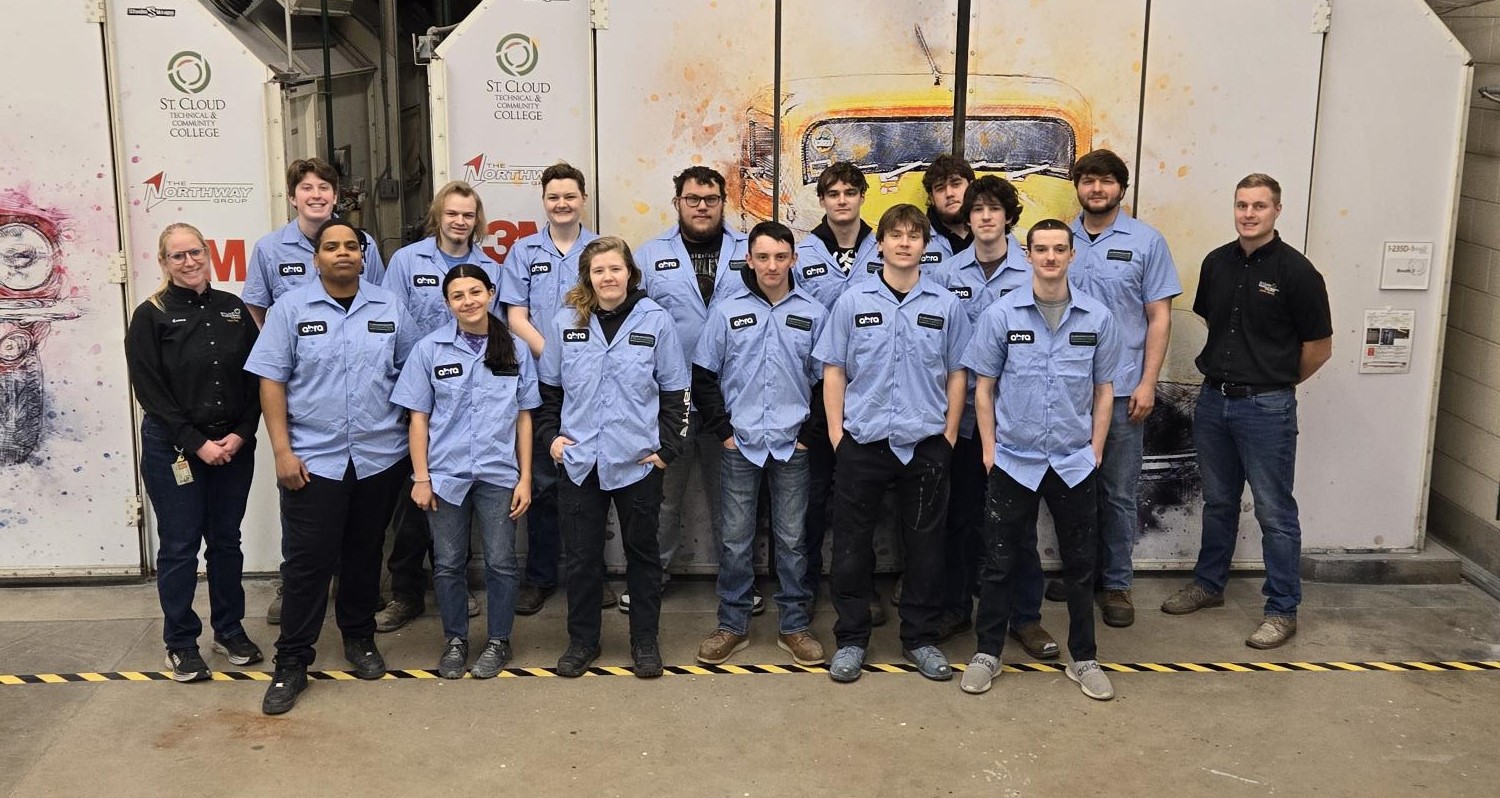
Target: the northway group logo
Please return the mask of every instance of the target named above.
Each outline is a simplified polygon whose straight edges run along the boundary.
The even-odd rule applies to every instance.
[[[463,180],[473,186],[491,183],[505,183],[517,185],[533,185],[539,182],[542,173],[546,167],[542,166],[512,166],[487,160],[485,155],[482,153],[463,163]]]
[[[167,69],[167,78],[173,87],[184,94],[197,94],[207,88],[211,79],[211,69],[207,59],[197,52],[181,51],[170,57]]]
[[[205,202],[219,204],[234,204],[247,202],[254,187],[252,183],[206,182],[167,179],[163,170],[142,182],[145,187],[142,200],[147,211],[164,202]]]
[[[511,33],[500,39],[496,48],[496,61],[501,70],[514,77],[522,77],[532,72],[537,65],[539,58],[539,46],[535,39],[524,33]]]

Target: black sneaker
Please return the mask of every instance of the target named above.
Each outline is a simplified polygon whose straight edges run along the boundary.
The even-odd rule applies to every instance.
[[[638,642],[632,644],[632,657],[634,664],[634,675],[639,678],[656,678],[662,675],[664,669],[657,640],[651,639]]]
[[[753,586],[752,591],[752,608],[751,612],[752,616],[758,616],[763,614],[765,610],[765,600],[758,586]]]
[[[344,655],[347,662],[354,666],[356,676],[361,679],[372,680],[379,679],[385,675],[387,670],[386,664],[372,637],[362,639],[345,639],[344,644]]]
[[[165,662],[174,681],[185,683],[211,679],[211,671],[201,656],[197,647],[167,651]]]
[[[225,655],[229,662],[237,666],[243,666],[263,661],[263,654],[260,648],[242,631],[225,637],[215,636],[212,645],[212,650]]]
[[[281,715],[292,709],[301,693],[308,687],[306,667],[298,663],[277,666],[272,677],[272,681],[263,698],[262,712],[267,715]]]
[[[563,655],[559,658],[556,668],[557,675],[562,677],[573,678],[582,676],[593,662],[600,656],[600,650],[597,646],[590,648],[571,642]]]
[[[464,638],[454,637],[448,640],[439,661],[437,670],[440,677],[446,679],[458,679],[462,678],[467,664],[468,644]]]
[[[470,672],[475,679],[488,679],[496,676],[512,660],[512,651],[509,641],[501,638],[491,638],[486,643]]]

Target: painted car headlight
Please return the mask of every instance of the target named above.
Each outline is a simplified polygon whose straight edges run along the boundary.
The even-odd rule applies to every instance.
[[[23,330],[15,330],[0,337],[0,362],[7,363],[12,363],[30,354],[35,343],[31,335]]]
[[[32,225],[20,223],[0,224],[0,285],[13,291],[28,291],[38,288],[48,280],[52,272],[54,248],[50,240]]]

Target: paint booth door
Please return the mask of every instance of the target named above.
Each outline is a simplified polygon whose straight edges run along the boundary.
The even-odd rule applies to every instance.
[[[124,287],[109,280],[110,257],[120,250],[104,51],[100,24],[86,21],[86,2],[29,3],[7,18],[26,22],[0,27],[0,74],[11,76],[4,90],[6,122],[0,131],[0,263],[0,469],[6,489],[0,500],[0,576],[140,573],[140,529],[125,511],[136,484],[130,401],[123,351]],[[65,119],[67,125],[28,121]]]

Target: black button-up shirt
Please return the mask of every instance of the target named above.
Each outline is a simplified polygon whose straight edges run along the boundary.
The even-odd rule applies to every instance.
[[[237,432],[247,443],[255,437],[260,411],[258,378],[242,369],[259,332],[241,300],[233,294],[209,288],[202,294],[171,284],[161,296],[161,308],[149,300],[137,307],[132,316],[125,342],[128,369],[137,399],[147,414],[163,422],[174,445],[191,454],[205,442]]]
[[[1332,336],[1331,317],[1326,287],[1322,276],[1304,256],[1282,240],[1277,233],[1271,241],[1247,255],[1236,240],[1209,253],[1203,261],[1193,310],[1207,322],[1208,338],[1195,364],[1207,378],[1230,383],[1254,385],[1293,385],[1299,381],[1302,343]]]

